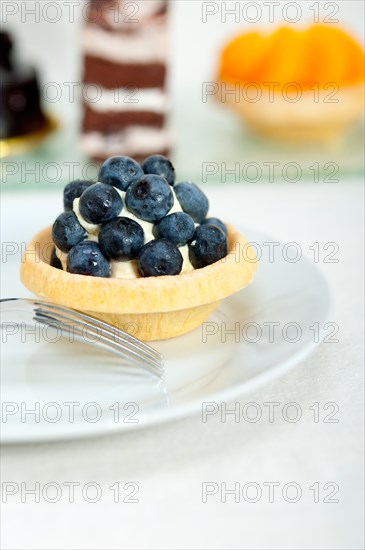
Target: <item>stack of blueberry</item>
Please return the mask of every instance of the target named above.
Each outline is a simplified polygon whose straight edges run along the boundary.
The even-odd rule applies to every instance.
[[[188,245],[190,262],[195,269],[202,268],[219,260],[227,255],[227,228],[221,221],[215,218],[207,218],[209,204],[206,195],[194,184],[189,182],[175,183],[175,170],[170,161],[161,155],[153,155],[145,160],[142,166],[129,157],[111,157],[101,166],[98,183],[78,180],[70,183],[64,188],[64,211],[53,224],[52,237],[57,248],[67,254],[67,272],[102,277],[110,277],[110,261],[136,261],[139,274],[143,277],[180,274],[184,260],[179,248]],[[83,220],[98,227],[97,242],[89,239]],[[146,221],[151,226],[154,239],[146,243],[143,227]],[[72,211],[75,198],[79,198],[79,210],[82,220]],[[58,268],[63,267],[54,253],[50,264]],[[174,205],[174,194],[178,201],[182,211],[170,212]]]

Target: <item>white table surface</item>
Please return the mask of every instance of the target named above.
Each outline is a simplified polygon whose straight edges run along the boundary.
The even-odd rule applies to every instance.
[[[18,493],[2,505],[2,548],[11,549],[194,549],[362,549],[363,457],[363,287],[363,194],[361,182],[342,181],[338,184],[259,184],[209,187],[212,210],[235,223],[243,223],[272,234],[285,242],[296,241],[310,258],[313,253],[308,247],[315,243],[335,242],[339,245],[338,263],[318,263],[319,269],[326,275],[335,295],[333,321],[339,325],[338,343],[322,344],[311,357],[286,375],[240,400],[240,405],[255,401],[263,410],[262,419],[257,423],[221,421],[219,415],[213,416],[205,423],[197,416],[148,430],[88,440],[21,446],[9,446],[2,449],[2,482],[26,483],[28,490],[38,481],[41,487],[53,481],[65,488],[59,503],[36,502],[30,495],[23,504]],[[237,504],[231,494],[223,504],[219,494],[209,497],[206,503],[202,502],[202,482],[235,484],[257,483],[263,491],[260,501],[251,504],[242,498]],[[68,503],[65,482],[98,483],[103,492],[100,501],[95,504],[84,502],[79,489],[75,489],[75,503]],[[116,483],[138,483],[138,503],[114,503],[110,486]],[[302,417],[296,424],[285,421],[280,413],[284,405],[293,401],[301,407]],[[298,483],[302,491],[302,498],[296,503],[285,502],[281,489],[288,482]],[[8,202],[3,218],[20,214],[27,204],[15,194]],[[54,211],[40,211],[34,223],[34,229],[52,220],[59,209],[58,197],[54,204]],[[325,403],[338,404],[337,423],[323,422]],[[338,485],[337,503],[323,503],[324,497],[330,494],[331,487],[322,488],[328,481]],[[274,421],[270,422],[263,403],[280,402]],[[267,485],[270,481],[280,483],[270,504]],[[317,482],[320,488],[319,503],[314,503],[314,491],[308,488]],[[310,407],[319,402],[320,421],[316,423]],[[20,228],[19,233],[27,240],[29,228]]]

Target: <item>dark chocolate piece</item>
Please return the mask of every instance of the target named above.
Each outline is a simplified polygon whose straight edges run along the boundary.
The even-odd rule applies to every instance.
[[[41,94],[36,71],[30,67],[17,64],[12,58],[12,41],[8,33],[0,32],[0,47],[1,51],[0,62],[0,139],[20,136],[35,132],[44,127],[46,120],[41,107]]]
[[[104,59],[86,55],[84,62],[84,75],[83,82],[88,83],[96,84],[107,89],[126,88],[136,89],[155,88],[163,88],[165,84],[166,74],[166,65],[162,63],[144,63],[138,64],[128,63],[118,63]]]
[[[0,69],[0,139],[25,135],[40,130],[45,124],[45,118],[41,109],[40,94],[40,90],[36,72],[32,69],[18,69],[15,71],[5,71]]]
[[[164,114],[154,112],[145,110],[137,111],[109,111],[101,112],[94,110],[85,103],[84,108],[83,130],[86,132],[97,131],[95,132],[111,133],[116,132],[129,126],[135,126],[135,125],[152,127],[157,128],[162,128],[165,122],[165,118]]]

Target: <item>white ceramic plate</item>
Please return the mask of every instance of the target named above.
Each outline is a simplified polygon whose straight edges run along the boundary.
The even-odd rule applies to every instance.
[[[262,254],[257,275],[251,286],[224,301],[220,307],[202,327],[182,337],[153,344],[165,355],[166,381],[164,385],[148,374],[127,371],[116,356],[81,342],[71,343],[50,332],[18,330],[16,334],[2,333],[1,397],[2,403],[1,436],[3,443],[45,441],[98,435],[146,427],[202,411],[203,403],[230,401],[279,375],[305,358],[331,329],[326,324],[329,318],[330,296],[327,284],[314,264],[303,258],[295,263],[285,260],[281,253],[276,253],[272,263],[269,257],[269,247],[262,243],[273,242],[273,238],[245,229],[245,234],[260,247]],[[8,261],[3,281],[17,280],[19,267],[17,262]]]

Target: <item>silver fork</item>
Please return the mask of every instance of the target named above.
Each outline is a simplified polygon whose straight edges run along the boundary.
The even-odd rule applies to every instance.
[[[50,326],[54,326],[64,334],[71,334],[78,337],[88,344],[101,346],[119,355],[127,358],[160,378],[164,380],[164,369],[163,356],[147,344],[111,325],[93,317],[72,309],[41,300],[33,299],[9,298],[0,300],[0,308],[1,314],[8,312],[27,312],[32,314],[32,320]],[[85,338],[85,331],[94,338],[93,339]],[[2,320],[2,325],[7,323]]]

